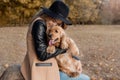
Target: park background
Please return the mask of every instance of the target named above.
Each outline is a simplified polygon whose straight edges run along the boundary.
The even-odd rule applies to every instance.
[[[120,0],[62,0],[70,7],[70,11],[69,18],[73,23],[74,24],[120,24]],[[1,0],[0,3],[0,26],[12,26],[28,24],[30,21],[30,20],[35,13],[40,10],[40,7],[49,7],[54,0]]]
[[[66,32],[77,44],[82,54],[79,56],[83,65],[83,72],[91,77],[91,80],[120,80],[120,62],[119,64],[120,58],[120,7],[120,0],[61,0],[63,1],[70,7],[70,11],[69,18],[72,21],[73,25],[69,26],[66,31]],[[28,26],[29,23],[31,19],[36,13],[38,11],[42,8],[39,7],[47,7],[47,8],[51,5],[54,0],[0,0],[0,56],[0,76],[3,75],[4,71],[10,66],[17,64],[21,64],[23,60],[26,53],[26,37]],[[0,77],[0,80],[7,80],[5,79],[1,79]]]

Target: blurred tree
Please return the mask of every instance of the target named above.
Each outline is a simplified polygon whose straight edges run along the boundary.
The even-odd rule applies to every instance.
[[[120,0],[117,0],[113,1],[115,0],[110,0],[109,4],[111,13],[110,13],[112,16],[112,23],[115,24],[120,24]]]
[[[101,13],[100,12],[101,22],[103,24],[120,24],[120,0],[114,0],[116,1],[112,0],[105,0],[103,3]]]
[[[101,0],[72,0],[74,1],[68,0],[64,0],[70,7],[70,12],[71,10],[70,15],[70,17],[69,17],[72,21],[72,22],[76,24],[76,23],[79,24],[90,24],[97,23],[99,20],[99,13],[101,5],[100,1],[103,1]]]
[[[107,5],[108,3],[112,5],[113,3],[114,5],[115,7],[115,1],[117,5],[120,5],[116,2],[118,1],[120,4],[120,1],[118,0],[114,1],[112,0],[61,0],[63,1],[70,7],[70,11],[69,18],[73,23],[74,24],[92,24],[103,23],[108,20],[109,16],[111,16],[112,15],[110,10],[114,11],[115,15],[118,15],[117,11],[118,11],[118,13],[120,8],[118,8],[114,7],[114,8],[109,5]],[[13,24],[15,25],[18,24],[16,25],[20,24],[18,25],[24,24],[28,24],[30,19],[31,19],[34,14],[43,6],[44,7],[49,7],[53,1],[56,1],[54,0],[1,0],[0,3],[0,22],[1,20],[0,26],[10,25]],[[111,3],[108,2],[110,1]],[[118,17],[120,16],[115,16]],[[106,24],[107,23],[109,22],[106,22]],[[112,17],[111,19],[113,19]],[[114,18],[115,20],[115,17]]]
[[[54,1],[52,0],[3,0],[1,1],[0,2],[0,18],[1,16],[0,21],[1,21],[0,26],[6,26],[10,24],[13,25],[18,25],[27,24],[34,14],[39,10],[41,6],[46,6],[48,7],[51,3],[52,2]]]

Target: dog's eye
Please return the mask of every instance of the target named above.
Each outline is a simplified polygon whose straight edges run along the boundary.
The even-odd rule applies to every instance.
[[[59,33],[57,32],[59,31],[55,30],[56,33]]]

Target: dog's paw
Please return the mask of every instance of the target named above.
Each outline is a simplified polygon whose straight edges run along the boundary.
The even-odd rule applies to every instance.
[[[77,72],[70,72],[68,75],[71,77],[75,77],[79,76],[79,73]]]
[[[77,66],[76,67],[77,72],[80,73],[82,72],[82,66],[81,62],[78,62]]]
[[[55,51],[55,47],[54,46],[51,46],[47,47],[47,53],[49,53],[53,54]]]
[[[64,49],[68,49],[68,44],[65,42],[61,44],[61,48]]]

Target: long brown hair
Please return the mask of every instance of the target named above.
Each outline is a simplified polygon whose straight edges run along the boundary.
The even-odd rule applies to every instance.
[[[43,12],[41,8],[33,17],[31,21],[30,20],[30,24],[37,18],[39,17],[40,18],[45,21],[48,20],[54,20],[52,21],[57,20],[57,19],[51,17]],[[67,26],[63,21],[61,26],[64,30],[65,28],[66,30]]]

